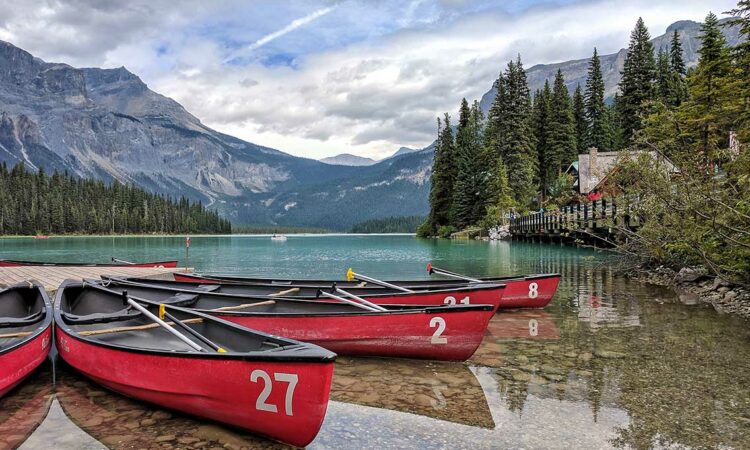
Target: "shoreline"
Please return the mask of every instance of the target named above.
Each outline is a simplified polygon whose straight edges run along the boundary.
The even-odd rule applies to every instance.
[[[627,275],[630,279],[646,284],[671,287],[687,304],[695,304],[699,303],[710,304],[718,313],[736,315],[750,322],[750,289],[734,284],[715,276],[705,275],[699,268],[683,268],[678,272],[666,267],[660,266],[658,268],[640,273]]]

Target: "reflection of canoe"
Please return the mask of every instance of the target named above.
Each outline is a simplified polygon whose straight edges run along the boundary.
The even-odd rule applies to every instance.
[[[84,267],[123,267],[146,268],[176,268],[178,263],[176,260],[138,263],[127,263],[123,262],[117,263],[73,263],[51,262],[28,261],[0,259],[0,267],[42,266],[63,267],[79,266]]]
[[[169,307],[167,311],[181,319],[191,318],[185,326],[192,333],[198,333],[218,345],[218,352],[206,343],[183,330],[183,337],[200,350],[195,350],[163,328],[155,325],[138,310],[123,305],[123,296],[68,280],[58,288],[55,302],[56,344],[63,359],[77,370],[114,391],[162,406],[242,428],[284,442],[299,446],[307,445],[318,433],[326,412],[335,354],[316,346],[266,334],[245,328],[198,313]]]
[[[492,305],[495,310],[504,303],[504,296],[505,284],[483,284],[465,285],[429,287],[411,292],[406,292],[376,286],[366,287],[347,287],[346,291],[380,305],[430,305],[485,304]],[[238,284],[234,283],[222,284],[215,283],[199,284],[182,281],[168,281],[143,278],[137,279],[130,279],[102,276],[105,282],[126,285],[145,284],[158,287],[179,290],[197,290],[222,294],[245,296],[281,296],[291,298],[313,299],[318,297],[319,290],[334,293],[332,283],[327,286],[303,285],[293,285],[281,286],[270,284]]]
[[[157,407],[126,398],[108,391],[80,376],[62,360],[56,369],[56,397],[63,411],[73,424],[106,446],[113,449],[151,448],[158,437],[166,435],[173,435],[182,440],[180,448],[192,448],[190,444],[184,443],[208,442],[206,448],[223,447],[227,444],[231,444],[232,448],[270,446],[274,445],[267,440],[239,431],[201,422],[187,416],[171,413]]]
[[[501,308],[543,308],[550,302],[556,292],[560,279],[560,274],[538,274],[536,275],[493,277],[480,279],[485,283],[504,284],[506,287],[502,294]],[[299,280],[258,278],[222,275],[199,275],[174,273],[175,280],[204,284],[229,283],[253,285],[267,285],[292,287],[297,286],[308,286],[322,288],[329,288],[334,282],[341,288],[352,289],[362,283],[355,281],[348,282],[337,280]],[[417,290],[432,289],[443,289],[472,286],[477,285],[455,280],[433,280],[389,281],[389,283]],[[482,303],[477,300],[471,299],[471,303]],[[442,298],[439,303],[444,303]]]
[[[260,297],[253,298],[195,291],[177,291],[162,287],[149,285],[120,285],[112,281],[104,291],[127,292],[132,296],[156,303],[173,302],[249,328],[318,345],[341,354],[364,356],[403,357],[439,360],[464,361],[473,354],[485,334],[487,322],[495,314],[491,305],[420,306],[388,306],[385,311],[370,311],[348,304],[327,301]]]
[[[50,350],[50,342],[52,326],[52,308],[48,297],[41,284],[34,282],[28,282],[8,287],[0,292],[0,398],[18,384],[45,360]]]
[[[19,447],[37,428],[45,419],[49,411],[53,396],[52,397],[51,371],[45,368],[30,376],[27,381],[10,395],[0,399],[0,449],[11,449]]]
[[[550,314],[542,310],[517,310],[504,312],[493,317],[488,325],[488,336],[498,339],[504,339],[557,340],[560,338],[559,330],[556,325]]]
[[[480,384],[470,369],[462,364],[399,360],[385,362],[373,360],[341,358],[337,362],[331,392],[331,400],[417,414],[447,421],[486,428],[493,428],[494,424],[485,395]]]

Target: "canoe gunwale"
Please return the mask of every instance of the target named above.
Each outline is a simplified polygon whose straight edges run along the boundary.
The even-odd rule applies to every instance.
[[[42,284],[34,279],[30,281],[12,285],[0,290],[0,295],[7,291],[22,288],[37,288],[41,294],[44,305],[45,313],[43,318],[38,322],[30,325],[40,324],[29,335],[24,337],[17,342],[7,347],[0,347],[0,355],[4,355],[24,346],[41,335],[52,326],[53,318],[53,308],[49,298]],[[9,328],[0,329],[3,330],[0,334],[6,333]]]
[[[116,268],[125,267],[133,267],[146,268],[163,266],[164,267],[177,267],[178,260],[170,260],[150,262],[127,264],[122,263],[118,264],[114,263],[78,263],[31,261],[4,259],[0,259],[0,267],[25,267],[29,266],[36,267],[108,267]],[[5,262],[10,264],[6,266],[1,264]]]
[[[62,296],[66,288],[85,285],[77,280],[65,280],[60,286],[56,293],[54,307],[54,321],[56,326],[67,336],[78,341],[117,351],[168,357],[208,359],[277,362],[296,362],[328,364],[336,360],[337,355],[318,346],[246,328],[233,323],[202,312],[173,306],[171,308],[197,316],[205,320],[215,321],[225,326],[273,340],[280,340],[289,343],[274,349],[261,351],[243,352],[228,351],[223,353],[213,352],[183,351],[164,350],[126,346],[102,341],[93,337],[81,336],[76,329],[72,327],[65,322],[61,308]],[[86,284],[86,287],[101,290],[116,295],[120,294],[97,285]],[[308,354],[293,354],[299,349],[307,350]]]

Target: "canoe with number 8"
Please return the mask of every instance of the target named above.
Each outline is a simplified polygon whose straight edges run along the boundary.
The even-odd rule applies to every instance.
[[[56,344],[61,357],[75,369],[104,386],[121,394],[168,408],[231,425],[286,443],[301,447],[311,442],[320,430],[326,412],[336,355],[315,345],[275,336],[252,330],[201,313],[174,307],[167,309],[181,322],[218,347],[218,351],[193,335],[185,333],[201,350],[195,350],[123,300],[124,295],[69,280],[60,285],[55,300]]]

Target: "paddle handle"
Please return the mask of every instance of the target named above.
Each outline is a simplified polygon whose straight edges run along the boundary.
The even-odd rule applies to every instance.
[[[353,279],[368,282],[385,287],[403,292],[412,293],[415,291],[393,284],[353,272],[351,267],[347,272],[347,278],[350,282]]]
[[[125,264],[128,265],[135,265],[135,263],[133,262],[112,257],[112,262]]]
[[[127,298],[127,303],[135,308],[147,317],[164,328],[173,335],[188,345],[194,350],[203,352],[205,350],[200,346],[178,331],[142,306],[131,298]]]
[[[33,333],[31,332],[20,332],[18,333],[4,334],[0,334],[0,339],[13,338],[25,337],[30,335]]]
[[[388,311],[383,306],[377,305],[351,293],[335,286],[334,290],[338,293],[351,298],[365,305],[369,306],[378,310],[379,311]]]
[[[352,300],[322,291],[319,291],[319,294],[329,298],[337,300],[372,312],[380,312],[380,310],[357,302]]]
[[[428,264],[427,267],[428,274],[432,275],[434,273],[440,274],[446,276],[464,280],[475,283],[482,283],[483,281],[479,279],[473,278],[467,276],[452,272],[432,266],[432,264]]]

